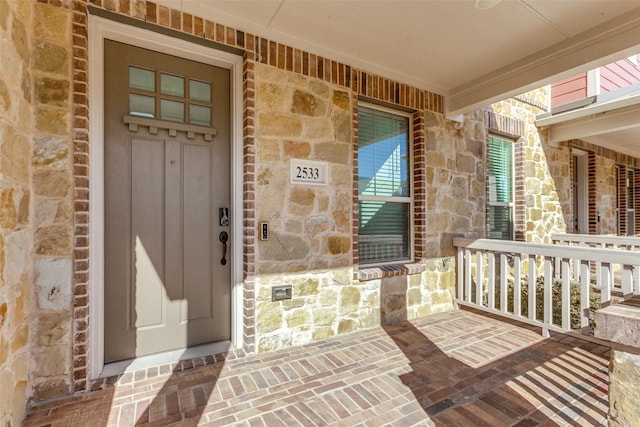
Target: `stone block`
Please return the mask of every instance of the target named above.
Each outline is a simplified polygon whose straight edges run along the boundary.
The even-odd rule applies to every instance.
[[[620,344],[633,347],[640,350],[640,307],[624,304],[614,304],[596,311],[595,316],[596,327],[594,333],[596,337],[614,342]],[[633,299],[640,301],[640,296]]]
[[[35,263],[35,269],[36,277],[35,281],[38,304],[41,309],[52,310],[68,310],[71,306],[72,284],[72,263],[71,259],[65,258],[56,259],[46,258],[41,259],[37,259]]]
[[[64,167],[68,164],[69,158],[70,145],[68,141],[64,139],[55,137],[41,137],[35,139],[33,150],[32,164],[38,167],[47,166],[53,168],[59,168]]]
[[[341,289],[340,294],[340,304],[338,307],[338,312],[340,315],[344,315],[352,313],[358,310],[360,304],[361,298],[361,293],[359,287],[353,286],[346,286]]]
[[[319,286],[319,279],[316,277],[308,277],[293,281],[293,296],[306,296],[317,295]]]
[[[331,142],[327,142],[317,143],[314,145],[315,155],[314,157],[319,160],[327,161],[331,163],[346,165],[350,165],[351,161],[352,147],[346,143],[337,143],[333,141]]]
[[[256,108],[263,108],[280,111],[284,111],[285,105],[285,90],[280,84],[269,83],[263,82],[258,85],[256,97]]]
[[[334,131],[334,135],[336,142],[343,142],[349,144],[352,140],[352,121],[351,114],[345,112],[339,111],[332,114],[332,120]]]
[[[295,88],[292,95],[290,113],[314,117],[320,117],[326,115],[327,107],[325,103],[312,94]]]
[[[70,84],[68,80],[53,79],[45,77],[37,78],[36,87],[36,96],[39,103],[59,107],[68,107],[70,96]]]
[[[311,151],[311,146],[309,142],[289,141],[285,141],[283,144],[284,153],[286,157],[301,159],[306,159],[310,157]]]
[[[17,283],[23,281],[28,276],[30,264],[32,247],[30,232],[27,228],[4,235],[4,277],[5,283]]]
[[[43,312],[34,319],[33,334],[35,345],[39,347],[46,347],[58,345],[69,345],[71,328],[70,313],[63,310],[63,312]]]
[[[16,16],[15,15],[11,25],[12,29],[11,37],[15,47],[15,51],[20,55],[23,62],[28,64],[29,52],[30,52],[27,32],[25,28],[25,23]]]
[[[287,328],[295,328],[303,326],[308,326],[312,324],[312,316],[308,309],[302,308],[298,308],[300,309],[293,310],[285,315],[285,320]]]
[[[348,112],[351,114],[351,103],[350,96],[349,92],[341,91],[334,91],[332,99],[333,105],[339,108]]]
[[[72,250],[72,237],[71,228],[67,226],[47,226],[38,228],[34,235],[34,242],[36,254],[46,256],[61,256],[70,255]]]
[[[33,43],[33,49],[31,55],[31,63],[35,70],[66,76],[70,74],[71,59],[69,50],[67,48],[47,42],[39,40],[35,40]]]
[[[339,321],[338,328],[338,333],[341,334],[347,333],[355,331],[359,329],[359,324],[355,320],[349,319],[342,319]]]
[[[309,139],[319,141],[330,141],[334,139],[330,119],[326,117],[322,116],[317,118],[305,118],[304,122],[302,138]]]
[[[291,138],[292,137],[301,137],[303,128],[302,121],[297,117],[275,112],[266,112],[258,114],[258,128],[261,136],[270,136]]]
[[[0,174],[12,179],[21,183],[27,183],[29,179],[29,171],[30,173],[29,161],[31,149],[30,145],[26,138],[16,132],[13,127],[4,124],[0,124]]]
[[[279,302],[267,302],[263,303],[259,303],[256,308],[255,316],[256,320],[256,330],[259,334],[272,332],[282,327],[283,321],[282,317],[283,317],[281,308]]]
[[[69,113],[65,110],[56,109],[45,107],[36,108],[35,119],[36,129],[41,132],[56,135],[67,135],[69,132]]]
[[[326,240],[327,246],[327,254],[334,255],[347,254],[351,252],[351,238],[344,236],[328,236]]]
[[[316,326],[333,326],[337,316],[336,309],[334,305],[333,307],[317,307],[312,309],[313,319],[313,324]]]
[[[71,392],[71,387],[67,379],[57,378],[53,378],[37,383],[33,388],[33,392],[32,397],[33,401],[42,401],[49,400],[67,395]]]
[[[37,38],[50,41],[60,45],[64,45],[69,43],[71,35],[71,12],[66,8],[50,6],[42,3],[37,3],[34,8],[34,36]]]

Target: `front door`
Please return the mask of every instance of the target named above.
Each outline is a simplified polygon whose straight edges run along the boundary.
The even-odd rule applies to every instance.
[[[231,240],[229,207],[230,199],[230,71],[224,69],[111,41],[105,40],[104,168],[105,174],[105,361],[110,362],[217,341],[229,340],[231,332],[231,303],[230,252],[225,247]]]

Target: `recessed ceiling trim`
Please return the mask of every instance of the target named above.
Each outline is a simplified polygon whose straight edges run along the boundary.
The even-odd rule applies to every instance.
[[[455,116],[503,99],[537,88],[579,72],[591,69],[637,52],[640,41],[640,7],[628,13],[610,20],[589,30],[512,63],[493,72],[472,80],[451,90],[446,100],[447,116]]]

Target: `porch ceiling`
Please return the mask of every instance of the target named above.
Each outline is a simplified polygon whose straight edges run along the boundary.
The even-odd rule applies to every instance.
[[[573,74],[640,51],[640,2],[627,0],[598,0],[582,1],[560,0],[502,0],[497,6],[487,9],[476,8],[474,0],[273,0],[156,0],[161,4],[344,62],[445,95],[447,112],[451,116],[532,89]],[[481,4],[490,0],[476,0]]]

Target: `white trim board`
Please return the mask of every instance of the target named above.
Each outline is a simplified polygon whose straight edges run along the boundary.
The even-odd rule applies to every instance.
[[[243,347],[243,309],[242,238],[243,234],[242,115],[242,83],[243,59],[239,56],[149,30],[128,25],[93,15],[89,15],[89,109],[91,117],[90,125],[89,182],[90,197],[89,226],[90,243],[89,250],[90,263],[89,282],[89,380],[95,379],[104,375],[104,204],[104,159],[103,155],[104,115],[103,107],[104,93],[104,40],[108,39],[231,70],[231,143],[231,228],[233,239],[231,243],[232,259],[230,267],[232,271],[231,343],[234,348]]]

